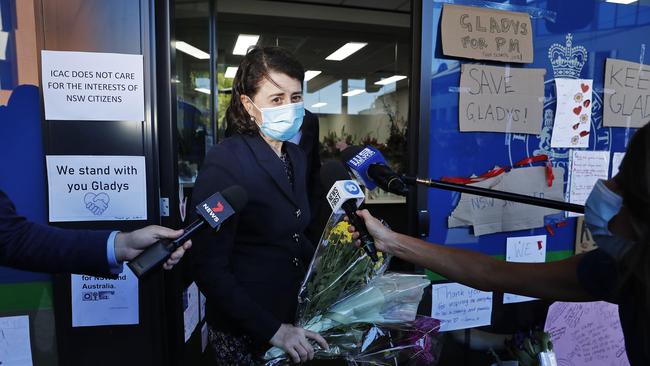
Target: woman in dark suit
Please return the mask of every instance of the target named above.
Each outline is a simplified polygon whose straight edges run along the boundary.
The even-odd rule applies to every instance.
[[[303,232],[311,219],[307,191],[305,153],[295,144],[286,142],[298,132],[304,116],[302,101],[303,68],[287,51],[276,47],[257,47],[250,50],[241,62],[233,83],[231,103],[227,111],[227,119],[235,133],[213,148],[208,154],[197,178],[192,198],[196,204],[215,192],[236,184],[245,188],[249,196],[248,204],[235,219],[224,223],[218,232],[205,232],[194,241],[197,249],[194,271],[197,283],[207,298],[207,317],[211,344],[217,363],[239,365],[256,364],[271,345],[283,348],[295,362],[303,362],[313,358],[313,349],[307,339],[312,338],[326,348],[325,340],[317,334],[291,325],[294,321],[299,287],[313,254],[314,248]]]

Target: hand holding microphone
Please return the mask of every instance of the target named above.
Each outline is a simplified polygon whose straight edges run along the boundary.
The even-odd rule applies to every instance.
[[[218,227],[226,220],[242,209],[246,205],[248,198],[245,190],[240,186],[235,185],[225,189],[220,193],[217,192],[196,206],[196,211],[199,217],[187,227],[184,230],[183,234],[173,240],[167,239],[160,240],[152,245],[127,264],[134,273],[139,278],[148,273],[169,258],[175,250],[189,239],[193,235],[207,223],[214,229]]]
[[[365,197],[364,193],[356,182],[349,179],[349,176],[343,164],[337,161],[331,161],[324,164],[321,168],[321,180],[324,187],[332,186],[327,195],[327,199],[334,213],[344,212],[348,217],[351,224],[356,228],[359,233],[360,246],[373,261],[378,261],[378,257],[373,238],[368,232],[362,219],[357,216],[356,212]]]

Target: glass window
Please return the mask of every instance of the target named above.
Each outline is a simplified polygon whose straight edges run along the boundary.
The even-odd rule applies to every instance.
[[[175,54],[172,82],[175,86],[176,96],[176,124],[178,136],[178,155],[179,181],[190,186],[196,178],[199,167],[206,153],[214,141],[214,135],[212,119],[212,88],[210,68],[209,1],[192,2],[188,1],[177,1],[175,5],[174,21],[175,39],[172,43],[172,50]]]

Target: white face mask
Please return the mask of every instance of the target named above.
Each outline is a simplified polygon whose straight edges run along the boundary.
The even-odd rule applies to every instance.
[[[304,116],[304,106],[303,102],[287,104],[275,107],[265,108],[259,108],[249,97],[250,102],[262,113],[262,123],[260,129],[264,135],[278,141],[286,141],[294,137],[300,129]]]

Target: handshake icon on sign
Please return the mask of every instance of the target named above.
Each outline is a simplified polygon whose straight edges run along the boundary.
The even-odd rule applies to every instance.
[[[98,194],[92,193],[87,193],[84,198],[85,207],[91,212],[95,215],[101,215],[108,207],[110,201],[110,197],[106,193],[102,192]]]

